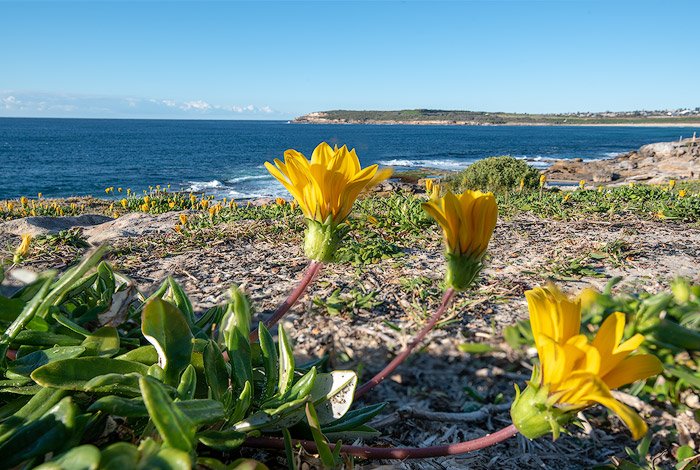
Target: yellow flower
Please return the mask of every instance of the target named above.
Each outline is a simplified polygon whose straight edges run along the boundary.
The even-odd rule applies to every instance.
[[[149,204],[145,203],[143,203],[140,207],[143,212],[149,212],[150,207]]]
[[[630,408],[616,400],[611,393],[613,389],[660,373],[664,369],[658,358],[650,354],[630,355],[643,343],[644,337],[638,334],[621,343],[625,325],[625,315],[619,312],[613,313],[606,318],[592,341],[580,333],[581,314],[580,301],[571,301],[552,285],[544,288],[539,287],[526,292],[532,330],[540,363],[534,370],[533,377],[524,391],[518,393],[511,409],[513,421],[519,431],[527,437],[533,439],[552,431],[556,439],[562,426],[570,421],[576,413],[597,403],[611,410],[621,418],[631,431],[634,439],[639,439],[646,434],[647,426],[640,416]]]
[[[524,178],[521,178],[519,185],[519,192],[522,192],[524,188],[525,184],[525,182]]]
[[[682,189],[678,191],[678,196],[681,198],[685,197],[687,195],[687,191],[684,189]]]
[[[172,209],[173,208],[174,208],[176,203],[174,202],[176,201],[170,201],[168,205],[170,206],[168,207]]]
[[[43,195],[42,192],[39,192],[38,194],[38,198],[41,199]]]
[[[207,209],[209,205],[209,201],[207,200],[202,200],[200,203],[201,207],[206,210]]]
[[[540,188],[544,187],[544,186],[546,182],[546,176],[545,174],[541,174],[539,178],[539,184]]]
[[[308,257],[321,261],[330,261],[343,235],[343,230],[337,230],[348,216],[355,201],[361,192],[391,176],[391,170],[379,170],[377,165],[372,165],[363,169],[354,149],[350,150],[345,146],[332,148],[324,142],[317,146],[309,160],[302,154],[294,150],[286,150],[283,162],[276,158],[273,164],[265,161],[265,166],[272,175],[283,184],[297,202],[309,223],[305,239],[305,251]]]
[[[633,182],[629,182],[629,187],[631,188],[635,186],[635,183]]]
[[[446,248],[446,254],[448,263],[446,279],[448,286],[461,290],[469,286],[478,273],[481,267],[481,260],[486,250],[496,224],[498,211],[496,200],[492,193],[486,193],[468,190],[459,195],[454,195],[449,189],[443,198],[432,199],[422,204],[423,209],[442,226]]]
[[[272,175],[283,184],[298,203],[307,218],[324,224],[330,216],[334,224],[340,224],[347,218],[354,202],[362,190],[371,184],[390,177],[390,171],[379,171],[376,164],[362,169],[358,158],[354,149],[348,150],[346,146],[333,149],[324,142],[317,146],[309,160],[302,154],[294,150],[287,150],[284,155],[285,159],[284,163],[276,158],[273,164],[265,161],[265,166]],[[379,174],[380,178],[374,179]]]
[[[144,204],[149,205],[151,198],[147,195],[143,197]]]
[[[188,219],[187,215],[183,214],[181,214],[180,213],[179,218],[181,225],[186,225],[188,220]]]
[[[440,198],[441,186],[439,183],[433,183],[431,186],[431,191],[430,198],[431,200],[435,200]]]
[[[425,187],[427,192],[431,192],[434,181],[433,179],[426,179],[425,182]]]
[[[21,237],[21,242],[15,251],[13,261],[15,264],[18,263],[25,257],[29,250],[32,239],[31,234],[23,234]]]
[[[120,202],[121,206],[125,209],[127,209],[128,205],[128,203],[127,199],[123,198]]]
[[[603,186],[601,185],[599,185],[597,189],[598,193],[602,193],[604,190]]]
[[[378,225],[379,222],[378,221],[374,216],[368,216],[367,219],[370,223],[374,225]]]
[[[15,204],[12,202],[7,202],[7,208],[8,212],[12,212],[14,210]]]
[[[568,193],[564,195],[563,202],[566,202],[570,200],[571,196],[571,195],[572,194]]]
[[[670,191],[671,190],[675,187],[676,183],[676,180],[674,179],[670,179],[668,183],[669,187]]]
[[[584,188],[585,190],[585,187],[586,181],[582,179],[582,180],[579,181],[579,188],[583,190]]]
[[[20,198],[20,202],[22,206],[23,206],[27,205],[28,201],[27,197],[23,196]]]
[[[131,193],[132,192],[130,188],[127,188],[127,195],[130,195]]]
[[[283,206],[286,202],[283,198],[279,197],[278,196],[275,200],[276,204],[280,206]]]
[[[181,233],[182,228],[179,224],[175,224],[173,228],[177,233]]]
[[[118,187],[117,190],[120,194],[121,193],[123,189],[120,187]]]

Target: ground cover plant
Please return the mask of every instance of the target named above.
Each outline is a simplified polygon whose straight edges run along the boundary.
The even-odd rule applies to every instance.
[[[6,370],[31,354],[37,353],[30,363],[39,356],[38,367],[22,375],[7,377],[4,421],[13,431],[36,421],[60,423],[63,437],[55,440],[61,447],[47,451],[43,448],[25,462],[28,467],[44,460],[55,468],[63,468],[74,459],[83,458],[106,464],[122,450],[144,466],[186,466],[194,462],[217,469],[219,462],[232,462],[243,446],[287,447],[288,463],[298,461],[301,446],[319,457],[315,464],[330,467],[350,464],[348,454],[369,458],[400,458],[443,454],[449,452],[473,450],[513,435],[516,431],[506,425],[503,432],[492,433],[488,441],[466,439],[461,447],[452,444],[437,448],[427,445],[419,449],[373,449],[367,446],[350,446],[359,435],[369,443],[376,432],[365,428],[371,421],[365,421],[345,434],[334,434],[323,421],[323,406],[310,394],[280,396],[286,406],[297,398],[302,403],[290,407],[298,421],[294,426],[283,423],[289,434],[273,426],[249,430],[235,421],[235,410],[246,405],[245,387],[248,382],[250,400],[245,417],[276,415],[261,396],[267,388],[269,377],[277,370],[278,380],[273,382],[279,391],[280,366],[272,367],[264,361],[263,343],[281,359],[289,348],[272,346],[264,326],[260,327],[259,341],[248,334],[256,326],[251,322],[250,305],[239,291],[233,290],[230,302],[199,312],[195,311],[177,283],[169,279],[151,296],[140,295],[128,278],[113,271],[108,264],[98,262],[101,255],[99,251],[56,280],[55,273],[42,274],[37,281],[8,297],[7,303],[14,306],[7,318],[4,343],[10,354],[6,361]],[[638,293],[619,297],[611,293],[614,285],[602,292],[587,292],[581,297],[583,336],[580,350],[593,355],[590,344],[605,358],[596,340],[606,320],[622,326],[625,341],[642,334],[644,352],[656,356],[664,365],[663,378],[639,382],[614,397],[629,406],[629,395],[639,399],[653,409],[671,406],[675,410],[693,409],[691,399],[697,390],[697,348],[695,344],[698,288],[688,281],[679,280],[674,283],[672,292],[662,294],[666,302],[646,300],[658,294]],[[384,263],[401,263],[401,256],[396,257],[397,249],[406,256],[404,247],[435,236],[434,223],[420,205],[427,201],[441,211],[454,206],[448,197],[430,200],[421,195],[396,194],[386,197],[370,197],[360,200],[345,224],[343,236],[334,242],[340,244],[339,257],[361,280],[367,266]],[[170,207],[173,198],[178,197],[187,211],[178,211],[168,239],[184,243],[196,243],[204,233],[238,221],[275,221],[267,227],[271,234],[286,235],[293,243],[300,243],[304,226],[298,207],[285,201],[277,201],[264,207],[228,204],[197,195],[194,202],[189,195],[176,195],[156,187],[144,203],[144,196],[132,196],[134,208],[140,213],[177,210],[177,203]],[[340,321],[347,321],[347,311],[372,311],[382,307],[367,290],[358,289],[345,295],[319,296],[316,305],[332,315],[339,305]],[[497,195],[500,211],[514,200],[538,200],[549,197],[565,206],[577,196],[582,204],[605,204],[598,190],[577,190],[565,201],[561,193],[554,191],[520,191],[516,188],[508,194]],[[144,366],[115,378],[114,371],[96,369],[98,376],[71,378],[51,370],[82,359],[97,362],[111,361],[136,362]],[[82,245],[79,234],[64,234],[58,237],[29,240],[11,253],[19,265],[44,249],[67,246],[78,254]],[[439,296],[441,289],[466,287],[459,282],[465,276],[448,276],[443,286],[417,279],[407,279],[404,285],[415,291],[415,304],[420,307],[424,299]],[[59,410],[37,410],[42,415],[27,417],[27,399],[47,388],[75,387],[64,391],[56,404],[63,407]],[[515,358],[528,359],[528,347],[537,342],[525,323],[504,332]],[[351,376],[351,372],[332,372],[328,360],[298,366],[290,382],[292,389],[304,379],[315,384],[320,374]],[[640,206],[634,198],[636,187],[617,188],[624,197],[620,207],[625,213],[660,221],[658,216],[649,212],[646,198]],[[452,216],[442,215],[449,249],[453,250],[471,247],[461,243],[459,225],[462,217],[457,212]],[[361,402],[366,408],[350,408],[341,419],[361,415],[369,420],[382,413],[381,402],[373,401],[370,391]],[[650,444],[643,439],[636,449],[630,449],[627,458],[612,460],[613,464],[645,466]],[[695,458],[690,444],[684,446],[679,432],[672,459],[679,465],[691,465]],[[165,346],[184,343],[167,337],[173,332],[188,338],[185,325],[192,336],[189,362],[185,361],[183,351]],[[680,195],[677,187],[661,189],[665,206],[695,197],[693,193]],[[606,257],[624,263],[624,247],[613,244],[599,249]],[[212,412],[211,421],[199,421],[192,410],[200,405],[210,411],[219,408],[218,402],[225,413]],[[465,342],[461,350],[468,354],[481,355],[494,351],[494,346],[476,347]],[[139,408],[135,416],[122,416],[133,408],[99,408],[110,401]],[[19,311],[33,304],[48,308],[46,313],[23,316]],[[423,308],[428,321],[415,338],[439,324],[440,316],[431,325],[432,308]],[[684,336],[686,342],[680,345],[659,339],[670,328],[676,328],[673,340]],[[480,256],[453,266],[452,271],[480,266]],[[479,294],[468,286],[467,293],[455,297],[459,303],[475,301]],[[144,364],[123,356],[148,350],[150,355]],[[499,404],[482,397],[474,386],[472,392],[485,409]],[[163,411],[174,420],[176,432],[158,420]],[[17,342],[26,336],[44,338],[40,344]],[[567,422],[579,408],[566,409],[556,405],[555,410],[565,412]],[[692,217],[680,217],[663,223],[693,223]],[[573,209],[561,217],[573,219],[585,216]],[[288,342],[284,328],[276,335],[281,346]],[[631,419],[636,438],[643,434],[638,421]],[[519,431],[536,437],[518,418]],[[361,253],[366,245],[369,255],[349,258],[346,253]],[[520,397],[531,397],[535,386],[522,390]],[[107,430],[117,423],[117,432],[104,434],[102,419]],[[656,187],[642,192],[642,198],[656,194]],[[546,400],[541,405],[553,413],[552,403]],[[341,438],[345,447],[335,447],[335,438]],[[163,324],[180,326],[171,333]],[[77,348],[60,351],[52,355],[57,344],[59,348]],[[537,318],[538,309],[531,306],[530,313]],[[651,411],[642,407],[641,413],[647,418]],[[41,293],[42,278],[49,287]],[[216,438],[226,441],[218,449]],[[59,338],[68,343],[50,343]],[[132,447],[119,444],[126,441],[133,443]],[[60,285],[68,290],[54,292]],[[79,354],[73,358],[60,353]],[[61,453],[73,448],[71,455]],[[531,424],[539,432],[542,426]],[[75,276],[69,283],[65,276]],[[539,364],[548,363],[541,356]],[[589,406],[588,399],[579,406]],[[562,424],[569,432],[573,427]],[[623,313],[623,321],[615,312]],[[87,346],[96,343],[104,346]],[[550,427],[545,432],[556,431]]]

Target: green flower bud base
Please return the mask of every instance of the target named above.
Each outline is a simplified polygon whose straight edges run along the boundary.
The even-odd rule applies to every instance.
[[[341,241],[348,229],[345,224],[335,225],[330,217],[323,223],[307,218],[307,228],[305,233],[304,248],[304,252],[309,259],[321,262],[332,262]]]
[[[538,385],[535,380],[531,380],[521,393],[516,384],[516,397],[511,407],[511,416],[513,423],[520,433],[530,439],[538,438],[551,432],[555,441],[561,432],[562,427],[570,422],[575,417],[575,411],[565,411],[556,407],[549,395],[549,391],[547,385]],[[533,379],[537,374],[537,368],[533,373]]]
[[[481,259],[475,259],[473,256],[448,253],[446,254],[447,268],[445,281],[447,286],[459,291],[466,290],[474,281],[482,267]]]

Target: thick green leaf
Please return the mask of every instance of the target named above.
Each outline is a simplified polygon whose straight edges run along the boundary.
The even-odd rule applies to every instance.
[[[244,417],[252,402],[252,387],[250,383],[246,382],[231,415],[229,416],[228,421],[235,423],[239,421]]]
[[[278,383],[279,368],[277,352],[274,341],[269,331],[261,321],[259,327],[259,341],[265,374],[265,385],[261,400],[263,402],[273,397],[275,393]]]
[[[209,340],[203,354],[205,377],[211,393],[211,397],[217,400],[221,401],[229,386],[229,376],[222,353],[215,341]]]
[[[350,431],[362,426],[379,414],[386,405],[386,403],[380,403],[378,404],[372,405],[355,410],[349,411],[343,416],[336,420],[328,423],[322,426],[323,434],[336,433]]]
[[[158,299],[152,299],[144,308],[142,314],[142,332],[145,338],[155,347],[159,357],[159,366],[165,371],[165,382],[176,387],[180,380],[180,375],[191,362],[193,347],[192,343],[193,335],[185,318],[178,308],[168,302]]]
[[[193,450],[195,442],[195,427],[191,420],[181,411],[176,407],[160,382],[150,377],[142,377],[139,381],[144,402],[147,408],[150,417],[164,442],[170,447],[181,450],[188,453]]]
[[[137,348],[126,353],[116,357],[116,359],[132,361],[141,363],[149,366],[154,364],[158,362],[159,357],[155,347],[151,345],[148,345]]]
[[[197,435],[199,441],[206,446],[222,451],[229,451],[234,450],[241,446],[245,440],[247,436],[245,433],[234,431],[236,430],[228,430],[222,431],[210,430],[202,432]]]
[[[343,416],[349,409],[353,402],[354,394],[357,383],[357,375],[352,371],[334,371],[330,373],[318,374],[310,394],[317,413],[320,424],[324,424],[329,423]]]
[[[74,431],[75,419],[77,410],[70,397],[66,397],[53,407],[41,418],[31,421],[17,429],[11,435],[0,447],[0,460],[6,468],[10,468],[30,458],[61,449]]]
[[[91,412],[98,411],[103,411],[108,414],[130,418],[148,417],[148,411],[144,402],[140,397],[136,398],[125,398],[120,396],[110,395],[101,398],[94,402],[87,410]],[[224,409],[222,404],[216,400],[204,399],[189,400],[173,402],[175,406],[196,425],[212,424],[222,420],[224,417]]]
[[[306,403],[306,417],[321,460],[325,468],[335,468],[336,464],[334,456],[325,437],[321,431],[320,426],[316,412],[312,403]]]
[[[285,330],[280,326],[278,330],[279,354],[278,392],[277,393],[278,396],[283,396],[288,392],[292,385],[294,377],[294,361],[292,345]]]
[[[197,375],[194,366],[191,364],[186,368],[181,377],[180,383],[177,389],[179,398],[182,400],[189,400],[193,399],[196,391],[197,385]]]
[[[83,390],[87,382],[99,376],[109,374],[127,374],[131,373],[146,374],[148,367],[140,363],[100,357],[86,357],[84,358],[66,359],[49,363],[35,370],[31,375],[32,379],[44,387],[51,387],[69,390]]]
[[[83,339],[71,336],[49,332],[28,330],[23,330],[18,333],[12,342],[13,347],[17,347],[21,345],[26,345],[43,347],[64,346],[78,346],[82,344]]]
[[[63,454],[55,458],[50,462],[36,467],[35,470],[97,470],[100,464],[101,454],[99,449],[93,445],[83,445],[74,448]]]
[[[190,470],[192,467],[192,462],[189,453],[173,448],[162,448],[154,455],[150,455],[139,464],[139,469],[148,470]]]
[[[194,325],[194,311],[191,303],[188,297],[180,285],[176,282],[172,276],[169,276],[167,280],[170,290],[170,295],[168,300],[172,300],[173,304],[183,313],[187,322],[190,327]]]
[[[120,348],[120,340],[118,332],[116,328],[108,326],[105,326],[92,333],[84,340],[82,344],[86,349],[86,355],[111,357],[118,353]]]
[[[117,470],[136,469],[139,456],[139,452],[136,446],[125,442],[118,442],[107,447],[102,453],[100,464],[100,470]]]
[[[12,362],[8,367],[8,372],[22,376],[29,376],[34,370],[51,362],[59,360],[79,357],[86,349],[81,346],[70,346],[66,347],[56,347],[49,349],[41,350],[30,353]]]
[[[86,382],[83,387],[85,391],[96,393],[104,393],[124,395],[132,397],[140,395],[140,389],[138,381],[142,375],[137,373],[122,374],[116,373],[111,373],[98,376]]]

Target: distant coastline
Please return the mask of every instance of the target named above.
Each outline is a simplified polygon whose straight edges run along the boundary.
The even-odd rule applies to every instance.
[[[464,126],[624,126],[651,127],[687,127],[700,126],[700,108],[677,110],[588,113],[552,114],[531,114],[495,113],[467,111],[433,110],[422,109],[393,111],[361,111],[339,110],[315,112],[300,116],[290,122],[297,124],[362,124],[385,125],[441,125]]]

